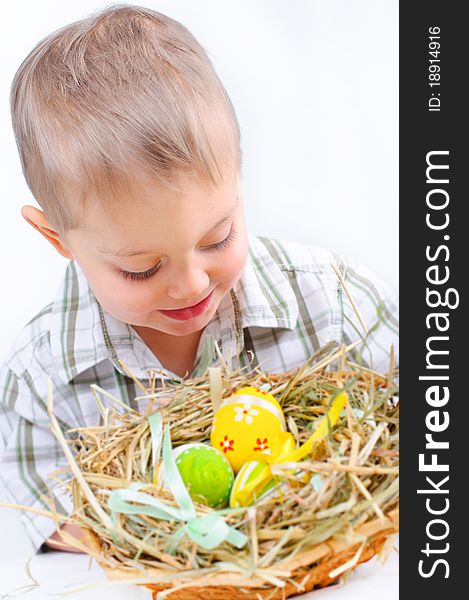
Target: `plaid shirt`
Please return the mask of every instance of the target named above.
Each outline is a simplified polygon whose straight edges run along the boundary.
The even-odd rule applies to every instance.
[[[100,414],[89,386],[95,383],[132,407],[142,409],[142,401],[135,402],[134,397],[143,395],[141,390],[118,363],[119,357],[143,384],[148,386],[149,369],[160,370],[157,387],[165,380],[181,380],[178,376],[164,368],[142,339],[131,326],[112,317],[98,303],[76,261],[71,260],[54,299],[27,324],[16,339],[0,369],[0,473],[12,502],[49,510],[50,506],[41,496],[51,491],[58,512],[70,514],[73,503],[59,481],[71,477],[66,471],[47,478],[52,471],[69,466],[51,429],[46,405],[48,376],[52,376],[54,411],[62,430],[99,424]],[[250,364],[271,372],[283,372],[302,365],[315,351],[328,342],[349,344],[363,336],[363,330],[331,264],[335,262],[341,271],[347,287],[369,331],[361,358],[363,364],[381,372],[388,371],[390,346],[394,345],[397,365],[398,327],[397,299],[391,288],[362,265],[355,265],[321,248],[297,242],[249,235],[249,254],[243,274],[230,292],[225,295],[214,317],[205,328],[199,343],[192,378],[202,375],[208,366],[220,364],[219,354],[213,350],[215,339],[227,365],[234,369]],[[27,512],[21,512],[21,519],[36,551],[55,529],[53,520]],[[359,362],[358,348],[350,353]]]

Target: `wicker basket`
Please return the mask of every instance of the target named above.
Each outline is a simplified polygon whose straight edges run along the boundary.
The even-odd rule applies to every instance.
[[[211,575],[209,579],[176,579],[173,584],[141,584],[153,591],[153,598],[156,599],[158,592],[175,588],[170,594],[171,600],[228,600],[232,598],[242,598],[246,600],[258,600],[263,599],[278,600],[327,586],[337,581],[342,574],[330,577],[331,572],[353,559],[362,544],[331,540],[313,547],[275,566],[291,573],[283,588],[269,586],[263,581],[255,577],[248,579],[240,575],[223,573],[218,575]],[[386,542],[398,531],[399,513],[397,508],[387,514],[385,520],[376,519],[363,524],[355,529],[356,533],[366,536],[367,540],[358,558],[351,568],[356,568],[359,564],[367,561],[380,552]],[[85,530],[86,543],[110,580],[126,580],[143,576],[140,571],[114,569],[105,564],[100,564],[99,557],[101,546],[98,537],[90,530]],[[170,573],[151,568],[145,570],[145,576],[157,578]]]
[[[392,548],[392,539],[398,530],[398,407],[393,398],[398,389],[390,377],[363,370],[345,369],[330,373],[325,369],[333,359],[343,357],[344,349],[330,349],[318,363],[306,365],[292,373],[274,374],[260,371],[223,373],[223,383],[220,368],[196,379],[149,393],[160,402],[160,420],[176,425],[170,431],[172,447],[191,442],[208,443],[215,405],[220,405],[211,393],[218,388],[226,398],[247,385],[260,388],[266,385],[279,400],[290,428],[296,431],[297,441],[303,449],[312,436],[310,423],[335,411],[329,426],[335,429],[308,458],[300,461],[306,472],[321,473],[319,488],[287,479],[278,489],[291,490],[280,503],[274,494],[265,494],[252,507],[228,517],[229,524],[249,539],[250,545],[238,555],[232,541],[199,550],[187,535],[180,539],[179,553],[167,549],[167,542],[180,528],[179,520],[146,513],[145,519],[131,520],[139,511],[130,511],[130,517],[117,508],[123,541],[116,541],[109,527],[108,500],[113,490],[128,489],[129,482],[146,483],[154,462],[150,414],[112,412],[102,415],[108,426],[82,430],[74,471],[77,478],[72,482],[75,521],[85,532],[84,544],[110,580],[127,582],[148,587],[156,600],[230,599],[269,600],[286,598],[330,585],[376,555],[385,558]],[[152,497],[175,506],[180,502],[173,493],[150,484]],[[50,411],[54,429],[65,450],[67,445],[53,416],[51,400]],[[147,552],[142,541],[142,537],[152,537],[156,553]],[[207,509],[201,505],[196,508],[200,515],[207,514]],[[199,561],[192,561],[195,552]]]

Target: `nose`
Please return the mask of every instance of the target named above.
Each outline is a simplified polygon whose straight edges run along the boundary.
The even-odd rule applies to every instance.
[[[184,302],[188,305],[194,304],[200,301],[205,296],[208,291],[210,284],[210,278],[205,270],[201,265],[196,266],[192,265],[183,266],[177,270],[173,271],[169,285],[167,290],[168,296],[179,302]]]

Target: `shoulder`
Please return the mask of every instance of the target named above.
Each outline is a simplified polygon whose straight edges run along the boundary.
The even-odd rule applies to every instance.
[[[354,259],[320,246],[286,239],[250,235],[250,256],[256,267],[256,274],[261,284],[274,291],[276,300],[280,289],[284,305],[288,301],[290,313],[297,304],[301,332],[311,330],[321,333],[323,342],[333,340],[348,345],[361,337],[374,356],[376,365],[389,364],[389,350],[391,343],[397,350],[398,338],[398,299],[396,291],[380,276],[366,265]],[[267,275],[276,272],[283,275],[280,287],[269,286]]]
[[[282,306],[287,305],[291,315],[290,321],[295,320],[295,316],[302,308],[310,313],[309,317],[305,313],[305,318],[309,318],[312,312],[327,310],[335,310],[337,293],[338,279],[331,265],[334,260],[334,254],[325,248],[289,239],[263,236],[256,236],[249,234],[249,273],[254,273],[256,284],[262,292],[252,303],[261,304],[259,298],[264,299],[276,313],[282,312]],[[248,279],[248,274],[246,269],[246,279]]]
[[[335,258],[337,267],[343,280],[343,292],[348,291],[352,298],[356,298],[357,304],[369,305],[373,307],[378,313],[382,313],[382,318],[389,318],[390,322],[397,328],[397,322],[399,309],[398,302],[398,292],[386,280],[367,265],[359,261],[341,256],[336,254]]]
[[[384,297],[388,297],[397,304],[397,293],[386,280],[361,261],[354,259],[320,246],[288,239],[249,235],[250,251],[256,259],[266,264],[275,263],[281,270],[314,275],[314,280],[318,281],[318,277],[324,279],[328,279],[334,287],[343,288],[343,283],[353,286],[358,295],[371,296],[377,302]]]
[[[32,364],[38,353],[50,347],[50,320],[53,306],[53,302],[50,302],[28,321],[18,334],[12,343],[3,361],[8,368],[20,378],[26,371],[30,370]]]
[[[294,240],[282,238],[250,235],[250,259],[260,283],[271,289],[281,280],[279,291],[288,288],[287,297],[295,296],[296,301],[308,308],[309,312],[314,312],[327,310],[335,312],[339,310],[340,290],[341,284],[334,268],[339,258],[329,249],[316,245]]]
[[[57,332],[67,326],[70,320],[70,310],[74,310],[77,302],[71,301],[76,289],[74,282],[76,273],[71,260],[66,268],[64,276],[60,282],[54,298],[30,319],[14,339],[0,365],[0,405],[14,411],[26,419],[42,426],[47,426],[48,420],[45,402],[48,392],[48,381],[51,376],[55,388],[59,390],[56,406],[66,400],[68,395],[61,377],[65,352]]]
[[[33,420],[37,415],[33,406],[36,397],[45,398],[46,384],[45,370],[50,364],[50,347],[49,324],[53,303],[51,302],[36,314],[21,330],[11,345],[0,366],[0,419],[1,423],[0,430],[3,434],[4,440],[8,440],[11,428],[20,415],[29,420]],[[43,384],[42,390],[40,386],[39,382]],[[46,411],[41,411],[44,417]]]
[[[264,262],[273,262],[277,264],[281,270],[290,271],[320,273],[324,273],[328,274],[332,272],[331,263],[335,261],[335,255],[327,249],[322,247],[290,239],[268,237],[264,236],[255,236],[250,233],[249,238],[250,251],[253,257]]]

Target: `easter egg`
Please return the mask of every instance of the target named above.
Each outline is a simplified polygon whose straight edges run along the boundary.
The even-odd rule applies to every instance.
[[[230,507],[235,508],[243,506],[248,506],[252,504],[263,495],[278,483],[273,477],[266,485],[262,486],[260,491],[258,490],[252,493],[244,494],[239,493],[247,487],[255,478],[265,473],[265,470],[269,468],[265,463],[254,461],[249,461],[242,466],[235,479],[231,490],[230,499]]]
[[[303,486],[311,480],[311,474],[298,470],[289,470],[291,477],[286,481],[282,475],[273,475],[270,471],[269,464],[258,461],[249,461],[242,466],[235,478],[230,495],[230,506],[233,508],[248,506],[254,503],[270,490],[279,484],[281,484],[272,494],[274,498],[279,498],[290,488],[294,486]],[[257,478],[259,481],[256,485],[252,485]]]
[[[174,449],[173,453],[178,469],[190,495],[197,502],[216,508],[220,508],[227,505],[234,478],[233,470],[229,462],[221,452],[206,444],[199,443],[197,444],[185,444]],[[158,478],[160,482],[167,486],[165,479],[164,466],[160,470]]]
[[[231,464],[236,474],[245,462],[256,459],[260,454],[270,454],[272,441],[278,434],[286,429],[283,413],[279,404],[273,396],[267,392],[253,386],[249,386],[236,391],[234,395],[224,400],[222,404],[215,414],[211,434],[211,445],[224,454]]]
[[[272,439],[272,451],[270,455],[261,455],[257,461],[246,462],[239,471],[233,484],[230,496],[230,504],[233,508],[250,505],[283,480],[283,485],[273,492],[274,497],[281,497],[284,489],[294,486],[303,485],[310,480],[311,474],[305,473],[300,469],[288,469],[288,481],[284,480],[283,474],[274,474],[272,470],[273,466],[285,463],[294,458],[294,454],[296,450],[296,443],[292,434],[288,432],[280,432]]]

